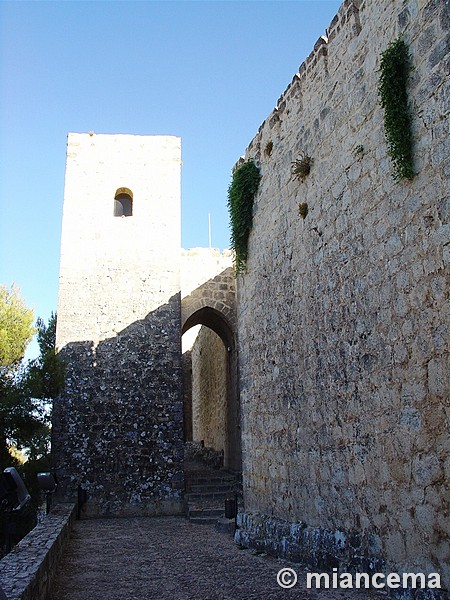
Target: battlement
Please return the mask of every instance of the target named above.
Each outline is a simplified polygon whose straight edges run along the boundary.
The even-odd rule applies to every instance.
[[[285,111],[290,115],[292,103],[295,103],[297,111],[303,106],[302,97],[305,91],[309,97],[311,90],[311,86],[323,86],[325,90],[331,74],[340,69],[353,40],[359,36],[364,24],[366,0],[345,0],[332,20],[329,26],[316,42],[311,52],[301,65],[289,84],[279,98],[274,109],[259,127],[258,132],[247,148],[245,155],[252,158],[258,162],[264,149],[262,145],[263,137],[269,135],[273,136],[279,134],[278,129],[283,119]],[[242,157],[237,162],[235,166],[241,163]],[[306,106],[310,107],[307,102]]]

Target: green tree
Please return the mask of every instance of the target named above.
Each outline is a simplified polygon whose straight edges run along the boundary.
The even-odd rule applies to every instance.
[[[52,314],[47,326],[42,319],[38,319],[36,328],[32,326],[33,312],[25,307],[16,287],[9,291],[2,287],[0,298],[0,469],[17,464],[17,460],[10,454],[10,448],[14,447],[20,450],[26,449],[30,460],[36,460],[48,454],[50,434],[50,424],[51,402],[61,390],[64,382],[64,372],[62,363],[55,352],[56,315]],[[24,365],[23,358],[27,345],[37,330],[40,357]]]
[[[28,364],[27,381],[29,392],[34,398],[39,400],[48,404],[57,397],[62,390],[64,383],[64,364],[55,352],[56,330],[57,319],[56,314],[52,313],[47,326],[42,319],[38,318],[37,323],[37,339],[40,351],[39,357]]]
[[[49,445],[50,439],[50,424],[51,402],[61,390],[64,382],[64,371],[62,363],[55,352],[56,315],[52,314],[47,325],[41,319],[37,320],[36,328],[32,326],[33,312],[25,306],[16,287],[9,290],[0,286],[0,471],[9,466],[16,466],[31,496],[31,502],[23,511],[18,519],[16,532],[11,539],[7,534],[7,514],[0,512],[0,557],[11,541],[16,544],[36,523],[36,515],[42,499],[36,476],[36,472],[49,470],[50,465]],[[23,359],[25,350],[36,331],[40,352],[39,357],[25,364]],[[27,460],[23,465],[17,458],[13,449],[26,450]]]
[[[20,447],[23,439],[27,437],[33,427],[32,406],[28,403],[23,403],[23,368],[22,361],[26,348],[36,331],[32,324],[34,319],[33,311],[26,306],[17,288],[13,285],[10,290],[4,286],[0,286],[0,466],[3,468],[12,462],[8,448],[10,440]]]
[[[2,376],[18,368],[19,363],[23,358],[26,348],[37,330],[33,327],[34,315],[32,309],[28,309],[20,296],[18,289],[13,285],[10,290],[4,286],[0,286],[0,372]]]

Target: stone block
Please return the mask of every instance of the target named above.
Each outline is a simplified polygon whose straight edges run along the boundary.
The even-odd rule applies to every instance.
[[[420,486],[425,487],[434,483],[435,483],[441,479],[443,475],[443,471],[441,463],[436,455],[432,454],[422,455],[414,457],[412,465],[412,472],[415,482]]]
[[[441,397],[445,397],[448,393],[449,389],[449,375],[448,364],[445,359],[436,359],[429,360],[428,367],[428,386],[431,394]]]

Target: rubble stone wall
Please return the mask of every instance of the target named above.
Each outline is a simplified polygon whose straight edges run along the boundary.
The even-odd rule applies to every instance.
[[[448,319],[446,270],[449,256],[448,193],[448,3],[441,0],[382,0],[378,2],[345,0],[336,16],[253,139],[245,154],[260,166],[262,177],[255,203],[247,273],[238,279],[238,317],[245,515],[241,520],[240,540],[265,537],[270,546],[270,526],[252,531],[252,513],[289,524],[298,522],[321,531],[371,540],[366,557],[380,557],[390,570],[439,571],[445,586],[450,584],[447,505],[448,479]],[[381,54],[401,34],[409,47],[413,65],[408,91],[413,119],[414,165],[417,174],[412,181],[395,181],[385,138],[383,115],[377,93]],[[312,158],[311,173],[302,181],[292,175],[291,165],[303,153]],[[365,566],[362,545],[354,563]],[[303,220],[298,205],[307,203],[308,215]]]

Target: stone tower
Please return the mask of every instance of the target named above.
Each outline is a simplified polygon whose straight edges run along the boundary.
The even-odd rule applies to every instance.
[[[54,403],[52,449],[63,499],[73,499],[79,484],[88,494],[87,511],[92,514],[173,514],[181,511],[183,441],[180,333],[180,188],[181,150],[179,138],[167,136],[72,134],[68,136],[61,252],[57,337],[57,349],[67,365],[65,393]]]

